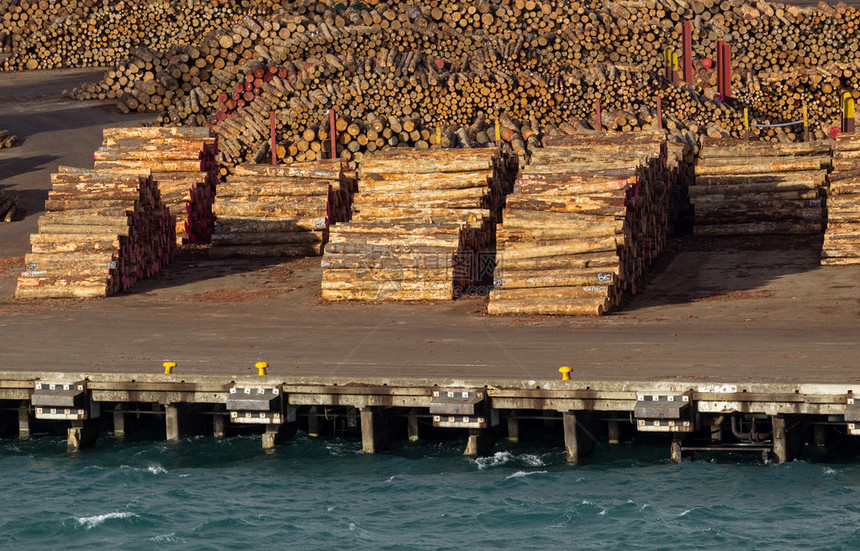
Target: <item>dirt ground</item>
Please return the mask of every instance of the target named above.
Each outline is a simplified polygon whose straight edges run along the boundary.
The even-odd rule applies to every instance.
[[[104,126],[133,124],[152,116],[123,116],[108,104],[63,100],[61,91],[99,73],[94,69],[4,74],[0,82],[0,126],[21,136],[23,144],[0,152],[0,189],[20,196],[27,218],[0,226],[0,371],[42,369],[51,371],[157,373],[163,360],[177,361],[176,373],[250,375],[255,361],[269,361],[271,375],[333,375],[351,377],[481,377],[529,380],[556,379],[558,366],[572,365],[575,378],[623,380],[690,379],[719,382],[791,382],[860,383],[860,267],[818,267],[819,238],[711,239],[677,238],[644,287],[621,311],[595,320],[542,317],[488,317],[482,297],[430,304],[334,304],[321,302],[319,257],[289,260],[210,260],[204,249],[191,250],[153,279],[139,283],[131,292],[101,300],[16,301],[11,296],[50,184],[49,175],[60,164],[89,167]]]

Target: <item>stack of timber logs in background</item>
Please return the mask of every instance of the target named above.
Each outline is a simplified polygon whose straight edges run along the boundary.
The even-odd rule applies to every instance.
[[[597,133],[545,137],[546,148],[535,150],[530,163],[522,171],[504,211],[504,220],[497,233],[498,249],[493,289],[488,307],[489,314],[600,315],[618,304],[624,291],[636,292],[636,284],[648,266],[664,247],[669,219],[669,175],[666,168],[667,148],[661,132]]]
[[[222,165],[254,161],[268,133],[257,131],[273,108],[278,114],[278,140],[290,153],[287,162],[316,159],[322,154],[306,136],[320,132],[321,112],[331,109],[362,134],[341,147],[351,155],[392,146],[378,143],[362,127],[394,117],[401,124],[418,117],[417,131],[466,127],[482,116],[493,122],[503,114],[546,133],[563,123],[593,126],[594,100],[603,101],[603,128],[626,130],[651,126],[657,95],[661,96],[667,132],[716,137],[741,137],[744,106],[749,106],[753,121],[764,124],[798,121],[803,103],[807,103],[814,137],[822,140],[838,114],[838,91],[860,88],[860,70],[846,54],[860,47],[854,8],[795,8],[761,2],[675,2],[528,2],[503,0],[499,2],[426,2],[420,6],[391,1],[351,7],[312,2],[279,2],[286,10],[269,14],[268,4],[253,17],[234,18],[232,25],[204,34],[198,42],[159,48],[164,41],[160,28],[146,47],[122,43],[130,55],[100,81],[72,91],[77,98],[116,98],[122,110],[162,111],[161,124],[205,125],[214,117],[251,110],[218,130],[226,138]],[[672,84],[660,75],[664,48],[680,49],[681,23],[692,20],[695,67],[698,71],[693,84]],[[702,59],[714,59],[717,40],[730,42],[734,61],[733,87],[737,102],[724,102],[715,96],[716,71],[705,69]],[[799,127],[752,129],[752,136],[771,141],[798,140]],[[775,83],[759,82],[756,72],[767,72]],[[418,147],[429,140],[424,135],[406,143]]]
[[[231,256],[304,256],[321,255],[328,238],[329,224],[349,220],[350,204],[356,185],[354,172],[345,172],[343,161],[336,159],[285,165],[239,165],[233,174],[219,188],[214,208],[217,219],[209,256],[216,258]]]
[[[689,187],[690,200],[695,210],[695,235],[809,234],[821,233],[824,226],[827,171],[831,163],[829,141],[782,144],[704,138],[695,170],[695,184]]]
[[[0,130],[0,149],[4,149],[13,147],[17,142],[18,139],[16,135],[11,135],[8,130]]]
[[[17,198],[6,194],[0,191],[0,222],[12,222],[18,213],[18,202]]]
[[[79,169],[60,167],[58,173],[51,175],[53,187],[48,196],[45,215],[39,219],[39,233],[31,235],[32,253],[25,256],[26,271],[19,276],[15,297],[20,298],[88,298],[109,296],[128,288],[139,279],[152,276],[171,260],[176,251],[175,236],[175,221],[166,206],[161,202],[157,186],[149,175],[139,177],[140,171],[125,173],[113,171]]]
[[[359,193],[354,196],[353,221],[333,227],[323,260],[322,297],[328,300],[445,300],[488,283],[492,275],[493,252],[495,243],[495,222],[504,197],[511,189],[517,169],[517,157],[506,155],[498,148],[477,149],[398,150],[370,155],[359,165]]]
[[[839,134],[836,139],[833,158],[833,171],[830,175],[830,184],[827,202],[827,227],[825,231],[821,265],[860,264],[860,135]]]
[[[214,227],[212,208],[219,171],[216,159],[217,149],[217,139],[209,136],[208,128],[174,128],[146,127],[142,128],[108,128],[103,131],[103,146],[94,153],[95,168],[124,171],[135,170],[151,172],[160,189],[162,198],[176,219],[176,234],[178,243],[208,243]]]

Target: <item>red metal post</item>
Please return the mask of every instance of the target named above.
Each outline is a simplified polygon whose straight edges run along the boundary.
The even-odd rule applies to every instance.
[[[656,96],[656,108],[657,128],[663,130],[662,115],[662,100],[660,96]]]
[[[692,56],[692,25],[690,21],[685,21],[682,26],[683,32],[683,78],[685,82],[692,83],[694,75]]]
[[[337,159],[336,142],[336,122],[335,113],[333,109],[329,109],[330,127],[330,142],[331,150],[330,155],[331,159]]]
[[[595,109],[596,121],[595,130],[602,131],[602,125],[601,106],[601,102],[599,98],[595,98]]]
[[[719,93],[724,97],[724,84],[723,79],[724,75],[723,66],[723,50],[724,40],[718,40],[717,43],[717,88]]]
[[[276,135],[275,112],[271,110],[270,115],[270,147],[271,151],[272,165],[277,165],[277,146]]]
[[[731,97],[731,48],[730,44],[724,42],[723,47],[724,51],[723,56],[723,67],[724,73],[723,77],[724,85],[724,97],[729,98]]]

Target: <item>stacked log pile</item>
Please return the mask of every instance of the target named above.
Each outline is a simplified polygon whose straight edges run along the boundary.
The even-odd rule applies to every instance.
[[[171,260],[176,251],[173,217],[161,200],[158,188],[148,173],[145,177],[139,176],[139,171],[125,172],[79,169],[60,167],[58,173],[52,175],[52,187],[46,205],[46,214],[39,219],[39,233],[31,235],[32,252],[25,256],[26,270],[19,276],[15,296],[19,298],[84,298],[105,297],[129,288],[139,279],[152,276]]]
[[[12,222],[18,213],[18,202],[17,198],[10,195],[6,195],[4,192],[0,191],[0,221],[7,222]]]
[[[199,37],[231,28],[245,17],[267,15],[279,6],[280,2],[268,0],[238,2],[219,0],[205,2],[191,1],[156,0],[144,2],[95,2],[91,0],[66,0],[59,2],[16,0],[0,0],[0,67],[9,70],[27,70],[72,67],[109,66],[128,56],[134,49],[141,47],[164,51],[177,42],[197,41]],[[193,17],[189,16],[189,10],[193,10]]]
[[[831,163],[830,141],[782,144],[704,138],[695,169],[695,184],[689,187],[690,200],[695,210],[695,235],[811,234],[821,233],[824,227],[827,172]]]
[[[460,293],[472,291],[488,283],[492,275],[495,222],[504,197],[510,191],[517,168],[516,157],[506,155],[498,148],[476,149],[398,150],[374,154],[362,161],[359,170],[359,193],[355,195],[352,221],[332,227],[323,262],[322,297],[328,300],[448,300]]]
[[[231,256],[306,256],[321,255],[328,238],[329,224],[349,220],[351,199],[356,185],[354,173],[345,171],[343,161],[333,160],[279,165],[244,164],[237,166],[235,172],[220,186],[215,204],[217,221],[212,239],[211,258],[221,258]]]
[[[488,310],[489,314],[600,315],[618,305],[624,292],[636,293],[636,285],[647,267],[664,248],[669,222],[669,175],[666,168],[667,150],[662,134],[655,132],[616,134],[590,133],[571,136],[553,136],[545,139],[545,148],[536,150],[529,164],[522,170],[504,211],[504,220],[498,231],[498,256]]]
[[[860,88],[858,69],[842,54],[860,45],[851,30],[857,25],[853,8],[794,8],[760,2],[659,2],[429,2],[419,6],[393,2],[346,8],[313,2],[282,2],[285,11],[242,18],[229,27],[205,34],[198,42],[164,48],[140,47],[96,84],[81,87],[72,94],[82,98],[115,98],[123,110],[162,111],[161,124],[203,125],[234,112],[232,122],[221,121],[217,131],[226,137],[222,165],[258,161],[270,110],[278,112],[278,137],[288,162],[321,158],[326,152],[313,148],[324,125],[320,112],[332,108],[356,134],[338,146],[358,163],[362,155],[390,147],[391,136],[373,138],[369,129],[394,117],[399,125],[413,124],[420,135],[404,139],[403,132],[391,131],[399,143],[417,147],[431,142],[438,126],[450,136],[483,117],[492,122],[505,115],[544,134],[565,123],[592,126],[595,99],[603,101],[603,128],[623,130],[652,127],[656,96],[662,96],[665,122],[669,133],[739,138],[743,131],[743,106],[750,106],[753,120],[765,124],[799,120],[801,104],[808,103],[814,138],[824,138],[838,112],[835,90]],[[664,48],[680,49],[680,20],[693,20],[694,57],[698,71],[694,85],[674,85],[660,75]],[[716,73],[699,63],[705,58],[713,60],[718,39],[731,42],[736,73],[731,77],[739,103],[725,103],[714,95]],[[753,129],[759,139],[778,141],[799,139],[800,127]],[[769,71],[780,85],[758,83],[757,71]]]
[[[16,135],[12,135],[8,130],[0,130],[0,149],[4,149],[13,147],[17,143],[18,139]]]
[[[217,149],[217,140],[209,135],[208,128],[175,128],[145,127],[141,128],[106,128],[103,133],[103,145],[94,154],[95,168],[124,171],[135,170],[150,172],[158,183],[162,198],[176,219],[176,235],[178,243],[208,243],[212,234],[214,223],[212,208],[219,171],[216,159]]]
[[[821,265],[860,264],[860,168],[857,163],[860,158],[860,135],[839,134],[836,139],[833,155],[833,171],[830,175],[830,184],[827,202],[827,222],[821,259]]]

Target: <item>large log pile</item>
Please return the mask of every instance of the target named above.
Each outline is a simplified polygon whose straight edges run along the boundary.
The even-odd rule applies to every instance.
[[[349,217],[351,200],[356,186],[354,173],[345,171],[343,161],[335,159],[286,165],[245,164],[237,166],[235,171],[219,188],[214,208],[217,219],[209,256],[216,258],[231,256],[302,256],[321,255],[328,238],[329,224],[346,221]]]
[[[18,139],[16,135],[12,135],[8,130],[0,130],[0,149],[4,149],[13,147],[17,143]]]
[[[139,176],[142,171],[124,172],[60,167],[58,173],[52,175],[52,187],[45,206],[46,212],[39,220],[39,233],[31,235],[32,252],[25,256],[26,270],[19,276],[15,296],[19,298],[91,298],[112,295],[128,288],[141,278],[151,277],[175,255],[175,220],[161,200],[158,188],[148,173],[145,177]]]
[[[497,233],[498,249],[493,288],[488,308],[489,314],[600,315],[618,304],[624,291],[634,292],[645,269],[662,250],[666,240],[669,217],[669,175],[666,170],[667,150],[662,134],[655,132],[616,134],[593,133],[545,138],[546,147],[535,151],[530,163],[523,169],[504,210],[504,220]]]
[[[0,0],[0,68],[8,70],[49,69],[69,67],[110,66],[127,57],[137,48],[166,50],[176,43],[191,42],[233,26],[244,17],[270,14],[281,2],[260,0],[238,2],[223,0],[198,1],[152,0],[147,1],[107,2],[88,0],[66,0],[59,2],[28,0]]]
[[[836,139],[833,155],[833,171],[830,175],[830,184],[827,202],[827,223],[821,260],[821,265],[860,264],[860,168],[857,163],[860,158],[860,135],[839,134]]]
[[[825,188],[827,184],[827,172],[831,162],[829,141],[782,144],[704,138],[695,169],[695,184],[689,187],[690,200],[695,210],[695,235],[814,234],[822,232],[825,218]]]
[[[18,198],[10,195],[6,195],[4,192],[0,191],[0,221],[5,222],[10,222],[15,218],[18,213]]]
[[[218,178],[219,168],[216,158],[217,150],[217,139],[210,136],[207,128],[178,128],[144,127],[140,128],[108,128],[103,131],[103,145],[94,154],[95,168],[124,171],[135,170],[152,173],[154,180],[158,183],[162,199],[176,219],[176,237],[178,243],[208,243],[214,227],[212,208]]]
[[[842,57],[860,45],[856,36],[857,16],[854,8],[796,8],[762,2],[678,2],[674,0],[610,2],[441,2],[435,0],[414,5],[391,1],[346,7],[316,2],[281,2],[285,10],[270,14],[265,9],[204,35],[196,42],[163,48],[138,48],[98,83],[81,87],[72,94],[82,98],[115,98],[122,110],[162,111],[161,124],[205,125],[214,118],[222,119],[216,127],[225,140],[221,161],[224,166],[257,161],[265,144],[268,112],[277,111],[279,144],[288,163],[325,157],[325,112],[332,107],[338,116],[339,153],[357,163],[364,154],[398,145],[420,147],[431,143],[438,127],[448,139],[483,117],[492,124],[504,116],[536,133],[549,133],[563,124],[598,126],[593,120],[595,99],[603,101],[602,128],[623,130],[652,127],[657,96],[663,96],[663,115],[668,132],[680,140],[689,136],[740,137],[743,132],[743,106],[749,107],[754,122],[766,124],[799,120],[803,103],[807,103],[814,137],[822,140],[838,115],[837,90],[860,88],[860,77],[852,60]],[[673,84],[661,76],[664,48],[680,49],[683,20],[692,20],[694,66],[698,70],[694,84]],[[735,102],[725,102],[715,96],[716,72],[701,63],[715,58],[717,40],[727,40],[733,49]],[[774,141],[797,140],[801,127],[752,129],[753,137]],[[530,150],[523,134],[513,138]],[[414,131],[396,130],[412,124]]]
[[[359,193],[355,195],[352,221],[332,227],[323,262],[322,297],[328,300],[445,300],[487,284],[492,276],[495,222],[504,196],[510,191],[517,168],[517,158],[503,154],[499,148],[476,149],[397,150],[374,154],[362,161],[359,170]]]

